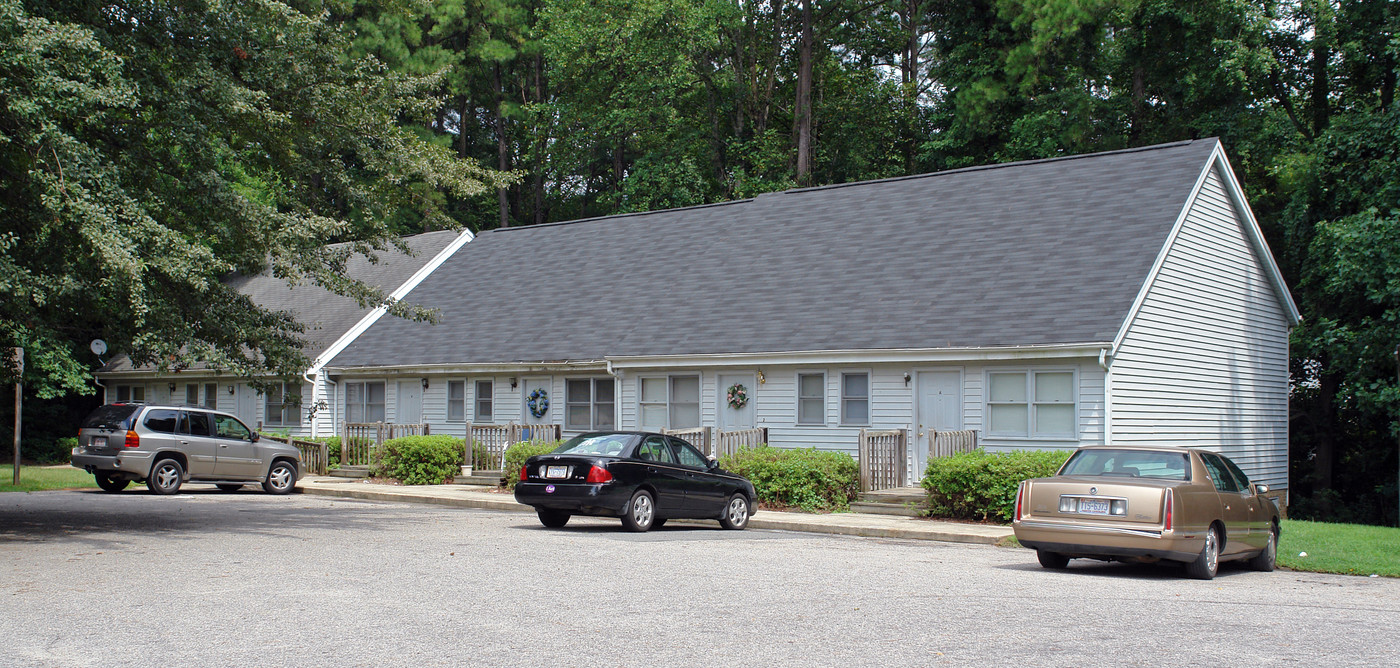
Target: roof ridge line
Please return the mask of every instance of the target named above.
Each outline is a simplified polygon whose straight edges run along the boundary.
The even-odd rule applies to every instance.
[[[746,198],[664,209],[613,214],[571,220],[493,228],[477,232],[477,236],[489,233],[516,230],[536,229],[615,219],[680,211],[686,211],[748,203],[753,201],[755,197]]]

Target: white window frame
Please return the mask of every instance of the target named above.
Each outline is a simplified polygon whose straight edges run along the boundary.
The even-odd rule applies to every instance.
[[[637,425],[639,429],[646,428],[642,426],[644,407],[648,405],[662,405],[656,402],[644,402],[642,388],[644,380],[665,379],[666,391],[665,409],[666,423],[662,429],[672,429],[676,428],[673,423],[672,416],[676,403],[673,396],[675,380],[683,378],[695,378],[697,382],[697,426],[702,426],[704,419],[703,411],[704,401],[704,375],[698,372],[691,373],[661,374],[637,376]]]
[[[827,426],[827,397],[828,393],[827,380],[827,372],[823,370],[800,370],[795,372],[794,378],[795,406],[794,424],[798,426]],[[801,422],[802,413],[801,408],[803,400],[815,400],[820,400],[820,422]],[[802,396],[802,376],[819,376],[821,380],[821,393],[819,397]]]
[[[1020,367],[1016,368],[997,368],[987,369],[984,381],[984,424],[988,438],[1040,441],[1079,441],[1081,437],[1079,410],[1080,386],[1078,369],[1074,367]],[[1050,373],[1069,374],[1071,379],[1071,400],[1068,404],[1061,402],[1039,401],[1035,393],[1035,376],[1039,373]],[[1035,430],[1037,407],[1041,405],[1071,406],[1073,431],[1069,433],[1040,433]],[[992,432],[992,407],[996,405],[1023,405],[1027,406],[1025,431],[1021,432]],[[1025,383],[1026,400],[1022,402],[1008,401],[992,401],[991,396],[992,376],[997,374],[1022,375]]]
[[[839,426],[867,427],[873,424],[872,408],[873,404],[873,387],[874,375],[872,369],[842,369],[837,372],[838,378],[838,396]],[[864,399],[866,406],[866,420],[862,422],[854,422],[848,419],[846,412],[846,404],[848,400],[845,385],[845,377],[852,375],[864,375],[866,379],[866,395]]]
[[[368,405],[380,405],[382,414],[387,416],[387,382],[380,380],[356,380],[344,382],[345,388],[345,421],[349,422],[351,403],[349,398],[351,385],[359,385],[361,393],[361,399],[359,403],[361,421],[365,421]],[[384,402],[380,404],[371,404],[367,401],[368,395],[367,389],[368,385],[384,385]]]
[[[564,382],[564,390],[565,398],[563,421],[563,429],[567,431],[594,431],[600,429],[598,418],[600,406],[610,406],[613,428],[616,428],[617,383],[616,379],[610,376],[592,376],[588,377],[565,377]],[[586,406],[588,410],[589,420],[587,425],[580,426],[569,423],[570,407]],[[569,382],[588,381],[588,397],[586,401],[577,401],[569,395]],[[601,403],[597,402],[597,384],[602,381],[613,382],[613,398],[611,402]]]
[[[445,420],[452,423],[465,422],[466,418],[467,394],[467,381],[464,379],[450,380],[446,380],[445,391]],[[461,397],[454,400],[452,391],[455,384],[461,387]],[[453,416],[453,403],[460,403],[460,411],[457,417]]]
[[[284,399],[290,394],[300,397],[301,383],[283,382],[280,386],[277,395],[280,401],[272,402],[273,393],[264,393],[264,418],[263,423],[268,426],[302,426],[302,413],[299,402],[289,403]],[[287,421],[288,411],[295,416],[295,421]],[[277,406],[276,415],[278,420],[273,421],[273,406]],[[289,388],[296,388],[295,393],[289,392]]]
[[[495,386],[494,379],[478,379],[472,382],[472,403],[474,420],[480,421],[484,424],[494,424],[494,409],[496,402],[494,398]],[[483,401],[489,404],[490,410],[483,416],[481,409]],[[489,390],[485,399],[482,398],[481,385],[486,384]]]

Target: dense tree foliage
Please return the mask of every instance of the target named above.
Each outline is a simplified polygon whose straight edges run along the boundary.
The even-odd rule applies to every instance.
[[[381,247],[388,235],[459,225],[483,229],[735,199],[801,185],[834,183],[1211,136],[1222,138],[1305,318],[1293,337],[1294,512],[1371,521],[1394,519],[1400,398],[1393,355],[1400,330],[1400,120],[1394,102],[1400,47],[1400,3],[1388,0],[328,0],[323,3],[22,3],[0,0],[0,119],[3,184],[4,340],[31,344],[52,389],[80,387],[89,366],[76,345],[99,332],[152,360],[206,358],[248,373],[296,358],[295,323],[249,309],[214,280],[223,270],[255,270],[269,260],[281,275],[335,285],[338,260],[319,249],[326,239],[361,239]]]

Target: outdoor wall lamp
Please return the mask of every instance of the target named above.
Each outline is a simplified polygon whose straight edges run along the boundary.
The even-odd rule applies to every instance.
[[[231,385],[227,386],[227,393],[232,396],[235,392],[235,386]]]
[[[429,379],[425,377],[421,379],[421,384],[423,389],[426,390],[429,388]]]
[[[904,384],[907,386],[911,383],[911,375],[909,372],[905,372],[903,375]]]
[[[175,392],[177,387],[176,383],[170,382],[172,383],[168,383],[168,388],[169,392],[173,395]]]
[[[517,377],[510,377],[509,382],[511,389],[517,389]]]
[[[759,384],[765,384],[766,380],[764,374],[762,370],[757,370],[757,380]]]

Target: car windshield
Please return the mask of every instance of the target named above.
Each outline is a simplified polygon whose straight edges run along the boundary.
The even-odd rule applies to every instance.
[[[88,429],[130,430],[130,418],[139,410],[140,406],[127,404],[107,404],[99,407],[89,414],[80,428]]]
[[[1188,457],[1186,452],[1179,453],[1133,450],[1094,449],[1077,451],[1061,470],[1060,475],[1139,477],[1172,480],[1188,480]]]
[[[570,439],[552,453],[555,454],[619,456],[632,441],[634,436],[630,434],[587,434]]]

